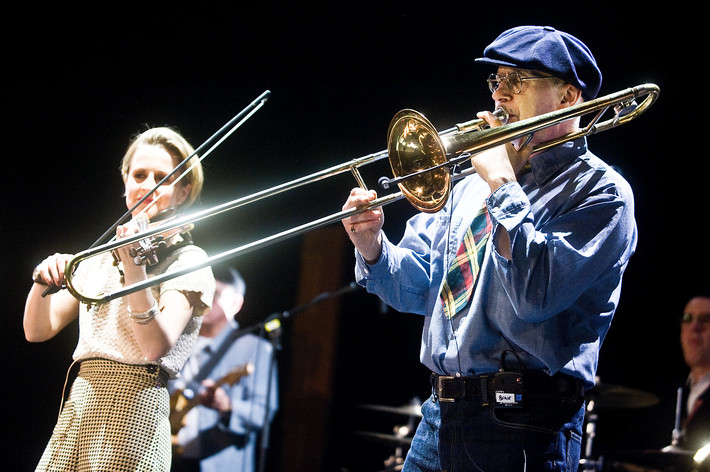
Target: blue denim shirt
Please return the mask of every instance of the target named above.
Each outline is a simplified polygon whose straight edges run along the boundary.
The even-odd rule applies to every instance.
[[[491,193],[487,184],[475,174],[465,178],[455,185],[446,207],[434,214],[420,213],[409,219],[401,242],[394,246],[383,233],[383,250],[380,259],[371,266],[356,252],[356,280],[396,310],[425,315],[420,356],[423,364],[436,373],[469,375],[495,372],[501,365],[501,355],[504,350],[514,350],[527,369],[542,369],[551,374],[562,372],[584,380],[588,388],[594,385],[599,351],[618,304],[623,273],[636,247],[637,237],[632,189],[620,175],[588,150],[585,137],[556,147],[533,157],[529,171]],[[469,305],[451,320],[444,316],[439,294],[445,272],[475,214],[484,202],[488,205],[493,225],[493,236],[489,240],[476,289]],[[502,257],[496,245],[496,233],[508,230],[511,243],[512,261]],[[517,356],[506,354],[505,363],[513,366]]]

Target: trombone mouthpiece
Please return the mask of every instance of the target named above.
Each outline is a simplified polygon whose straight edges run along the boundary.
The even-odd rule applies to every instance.
[[[472,131],[476,131],[485,129],[489,127],[488,123],[483,119],[477,119],[479,118],[465,122],[456,124],[455,129],[461,132]],[[491,112],[503,125],[507,124],[509,116],[508,112],[504,108],[500,107]],[[442,133],[446,135],[446,132]]]
[[[502,124],[506,125],[509,117],[509,113],[504,108],[500,107],[498,108],[492,112],[495,117],[499,120],[500,120]]]

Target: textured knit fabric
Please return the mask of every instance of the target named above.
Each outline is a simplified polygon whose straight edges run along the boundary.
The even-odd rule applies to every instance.
[[[169,398],[166,372],[156,366],[132,366],[101,359],[84,360],[64,406],[50,441],[37,467],[36,471],[57,471],[154,472],[169,471],[171,458],[169,414]]]
[[[133,471],[167,472],[170,468],[171,442],[167,380],[177,375],[190,354],[201,324],[202,316],[212,303],[215,285],[211,270],[207,268],[172,279],[152,288],[156,300],[168,290],[179,290],[194,304],[192,316],[177,342],[165,356],[156,362],[149,362],[142,354],[134,333],[126,302],[121,297],[104,304],[88,306],[80,304],[79,323],[80,333],[74,359],[81,362],[81,369],[71,388],[70,397],[63,407],[57,424],[39,464],[37,471]],[[78,267],[74,281],[76,288],[89,296],[121,288],[121,275],[110,254],[106,254],[83,261]],[[168,272],[203,261],[207,255],[197,246],[187,245],[174,250],[149,271],[149,276]]]
[[[147,364],[134,337],[132,321],[128,316],[128,307],[123,298],[118,298],[107,303],[88,307],[82,303],[80,310],[80,331],[78,344],[74,354],[74,360],[99,357],[111,359],[128,364]],[[161,294],[169,290],[179,290],[187,295],[194,294],[199,297],[199,301],[188,324],[176,343],[166,356],[160,359],[159,364],[173,377],[177,375],[189,356],[198,334],[201,323],[201,317],[211,304],[214,291],[214,281],[211,271],[208,267],[170,280],[152,288],[154,297],[158,299]],[[120,272],[113,264],[113,257],[107,254],[85,260],[78,267],[74,282],[84,293],[89,295],[108,293],[121,287]],[[152,269],[149,274],[160,274],[193,265],[204,260],[206,256],[203,250],[195,246],[189,245],[177,249]],[[97,278],[96,274],[107,274]]]

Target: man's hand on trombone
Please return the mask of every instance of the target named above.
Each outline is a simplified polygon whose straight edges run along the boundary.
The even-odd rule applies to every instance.
[[[384,222],[384,215],[381,206],[350,217],[343,219],[342,222],[351,240],[356,248],[368,263],[374,263],[379,259],[382,248],[381,230]],[[377,193],[373,190],[367,190],[360,188],[352,189],[346,202],[343,206],[343,210],[365,206],[377,198]]]

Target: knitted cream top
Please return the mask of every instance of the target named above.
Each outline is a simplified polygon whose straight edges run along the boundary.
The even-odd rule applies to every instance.
[[[128,307],[123,296],[105,303],[91,306],[81,303],[79,318],[79,340],[73,356],[75,360],[80,360],[99,357],[129,364],[157,364],[163,367],[171,377],[175,377],[189,357],[194,343],[197,338],[203,315],[210,308],[215,288],[215,284],[211,269],[205,268],[171,279],[151,288],[155,299],[168,290],[178,290],[187,294],[191,292],[194,296],[189,298],[201,301],[193,309],[193,314],[183,332],[176,343],[166,355],[157,362],[149,362],[142,354],[133,332],[132,321],[128,315]],[[122,286],[118,268],[113,265],[113,258],[109,253],[84,260],[77,268],[74,280],[75,285],[83,294],[90,295],[110,292]],[[175,250],[149,270],[148,277],[194,265],[207,257],[203,250],[193,245],[186,245]]]

